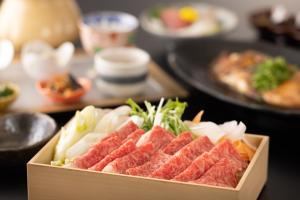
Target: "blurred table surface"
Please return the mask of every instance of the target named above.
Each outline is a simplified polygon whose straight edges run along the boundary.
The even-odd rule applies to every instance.
[[[188,86],[174,75],[168,66],[165,58],[166,54],[166,43],[157,38],[146,33],[140,29],[137,36],[137,45],[149,51],[155,61],[159,63],[168,72],[172,75],[191,92],[191,96],[185,100],[189,102],[189,107],[185,117],[190,118],[201,109],[205,109],[205,113],[204,120],[209,120],[217,122],[222,122],[235,119],[242,121],[246,124],[249,132],[253,133],[270,135],[271,139],[269,165],[269,175],[267,183],[259,197],[260,200],[266,200],[297,199],[300,195],[300,178],[299,143],[296,138],[300,132],[300,117],[293,117],[276,115],[258,112],[239,107],[222,102],[193,89]],[[251,40],[255,40],[255,33],[248,24],[247,17],[249,13],[254,9],[264,7],[280,2],[287,6],[290,11],[297,11],[300,7],[300,0],[294,0],[277,1],[273,0],[255,1],[237,0],[210,0],[209,3],[226,7],[236,12],[239,18],[240,23],[238,27],[234,32],[227,36],[228,39]],[[26,167],[2,168],[0,162],[0,200],[8,199],[15,200],[27,199],[26,176]],[[119,10],[131,13],[138,16],[142,10],[156,3],[162,1],[154,0],[77,0],[80,6],[83,14],[91,11],[100,10]],[[74,113],[71,112],[52,115],[60,125],[64,124]]]

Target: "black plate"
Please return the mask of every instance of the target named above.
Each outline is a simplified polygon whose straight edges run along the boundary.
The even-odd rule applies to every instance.
[[[168,62],[174,70],[176,74],[188,83],[199,90],[224,101],[241,106],[247,107],[253,109],[287,115],[300,115],[300,109],[289,109],[277,107],[253,100],[232,90],[216,80],[211,73],[211,66],[213,62],[221,52],[227,51],[231,52],[236,50],[237,52],[252,49],[273,56],[282,56],[286,58],[288,62],[300,66],[300,52],[295,50],[271,45],[264,43],[252,42],[234,41],[215,39],[211,39],[207,40],[187,40],[174,44],[168,55]]]

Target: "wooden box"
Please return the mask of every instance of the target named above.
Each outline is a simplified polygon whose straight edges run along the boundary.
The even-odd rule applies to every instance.
[[[206,200],[253,200],[257,198],[267,180],[268,158],[269,137],[258,135],[246,134],[250,141],[258,147],[254,156],[237,187],[235,189],[189,183],[185,183],[148,178],[98,172],[76,169],[72,169],[50,166],[49,164],[53,156],[55,146],[60,135],[58,134],[50,141],[28,162],[27,167],[28,192],[29,200],[81,200],[85,199],[92,200],[130,200],[134,199],[143,200],[197,200],[201,199]]]

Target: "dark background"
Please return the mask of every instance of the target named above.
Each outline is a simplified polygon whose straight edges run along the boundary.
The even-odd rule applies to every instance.
[[[185,100],[189,103],[188,111],[184,118],[190,118],[201,109],[205,109],[205,113],[204,120],[208,120],[218,122],[222,122],[230,120],[236,120],[243,121],[247,126],[248,132],[253,133],[271,135],[270,146],[269,175],[268,181],[264,189],[260,195],[259,199],[263,200],[290,199],[297,199],[300,194],[300,180],[299,141],[296,139],[300,133],[300,117],[293,116],[284,116],[265,113],[255,111],[225,103],[208,96],[190,87],[176,77],[169,68],[165,58],[166,54],[166,46],[171,43],[155,37],[146,33],[140,29],[137,36],[137,45],[140,47],[149,51],[155,61],[174,77],[190,91],[191,96]],[[291,11],[295,11],[300,10],[300,0],[294,0],[277,1],[271,0],[251,1],[247,0],[211,0],[206,2],[217,5],[223,6],[236,12],[239,18],[239,26],[235,31],[226,37],[226,39],[243,40],[256,40],[256,36],[254,31],[249,25],[247,18],[250,12],[258,8],[269,6],[280,2],[286,6]],[[20,167],[0,167],[0,200],[9,199],[15,200],[20,199],[27,199],[26,176],[26,170],[25,165]],[[118,10],[128,12],[138,16],[142,10],[160,1],[156,0],[77,0],[78,3],[81,8],[83,14],[91,11],[100,10]],[[63,125],[75,112],[69,112],[52,115],[59,125]],[[162,1],[165,2],[176,2],[174,1]]]

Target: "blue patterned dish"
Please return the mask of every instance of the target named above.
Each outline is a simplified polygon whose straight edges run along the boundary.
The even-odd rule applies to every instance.
[[[80,33],[82,44],[86,51],[90,53],[94,53],[105,48],[111,47],[124,46],[132,44],[134,36],[134,33],[137,28],[139,23],[136,17],[133,16],[133,15],[122,12],[112,11],[104,11],[102,12],[97,12],[89,14],[84,16],[80,24]]]

